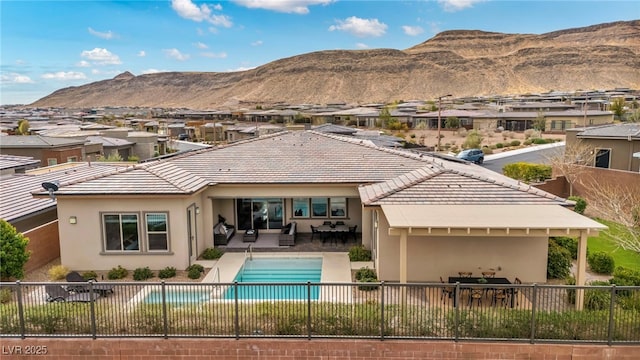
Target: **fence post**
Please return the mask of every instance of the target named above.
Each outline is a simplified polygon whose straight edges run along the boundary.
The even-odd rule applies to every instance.
[[[308,340],[311,340],[311,332],[312,334],[311,325],[311,282],[307,280],[307,322]]]
[[[239,326],[239,309],[238,294],[239,290],[238,287],[238,283],[236,280],[234,283],[235,292],[234,290],[234,302],[235,306],[234,323],[236,338],[237,341],[239,338],[240,333]]]
[[[535,282],[533,285],[532,294],[532,301],[531,320],[531,324],[530,333],[531,331],[530,343],[533,344],[535,343],[535,332],[536,320],[535,322],[536,316],[536,312],[537,292],[538,286]]]
[[[168,337],[168,326],[167,311],[166,292],[166,288],[165,279],[161,280],[162,300],[163,324],[164,336],[166,340]]]
[[[92,338],[95,340],[97,337],[96,332],[96,328],[95,307],[95,301],[93,285],[94,286],[92,279],[89,282],[89,292],[91,300],[90,303],[90,316],[91,326]]]
[[[610,306],[609,312],[608,337],[608,345],[611,346],[612,344],[613,338],[614,318],[615,302],[616,286],[614,283],[611,287]]]
[[[23,340],[26,336],[25,335],[26,330],[25,329],[24,308],[23,306],[22,291],[21,284],[20,280],[17,280],[16,283],[17,287],[18,307],[18,312],[20,325],[21,337]]]
[[[460,282],[456,282],[455,286],[454,307],[455,315],[454,320],[455,318],[454,325],[454,340],[456,343],[459,339],[459,328],[460,316],[459,312],[460,304],[459,302],[460,298]]]
[[[384,287],[384,281],[382,281],[380,285],[381,289],[381,293],[380,291],[381,297],[381,302],[380,328],[380,338],[382,342],[384,339]]]

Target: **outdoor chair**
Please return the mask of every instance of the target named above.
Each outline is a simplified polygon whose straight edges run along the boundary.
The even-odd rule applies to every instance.
[[[447,299],[452,297],[454,293],[454,287],[450,286],[443,286],[441,290],[441,301],[444,301],[446,295]],[[442,284],[446,284],[442,277],[440,277],[440,281]]]
[[[310,225],[311,229],[311,240],[313,240],[315,235],[318,234],[319,236],[319,233],[318,228],[312,225]]]
[[[350,226],[349,229],[349,235],[353,238],[354,242],[358,243],[357,242],[357,234],[356,229],[357,231],[357,225],[353,226]]]
[[[459,277],[469,278],[472,277],[473,272],[459,272]]]
[[[514,287],[512,290],[512,294],[514,297],[517,306],[518,305],[519,305],[518,299],[519,289],[518,287]],[[523,284],[522,283],[522,282],[517,276],[514,281],[514,284],[519,285]]]
[[[345,225],[344,221],[336,221],[336,225]]]
[[[482,277],[489,278],[494,278],[496,273],[494,272],[496,271],[484,271],[480,274],[482,274]]]
[[[507,300],[509,295],[506,289],[502,288],[498,289],[493,289],[493,293],[492,302],[493,305],[497,305],[499,299],[501,305],[505,305],[507,304]]]
[[[482,303],[482,299],[484,296],[484,289],[480,288],[472,288],[469,297],[469,306],[473,306],[473,301],[477,301],[479,307]]]
[[[81,285],[70,285],[66,286],[66,289],[77,293],[81,293],[88,292],[92,289],[96,292],[100,293],[101,296],[106,296],[110,293],[113,293],[115,286],[108,284],[94,284],[90,287],[87,280],[81,275],[77,271],[72,271],[66,275],[66,282],[73,282],[84,283]],[[95,278],[91,279],[91,281],[98,282]]]
[[[54,284],[45,285],[45,290],[47,294],[47,302],[87,302],[94,301],[101,296],[98,292],[90,293],[73,293],[65,289],[62,285]]]
[[[324,220],[323,225],[330,225],[328,226],[332,225],[331,221],[325,221]]]

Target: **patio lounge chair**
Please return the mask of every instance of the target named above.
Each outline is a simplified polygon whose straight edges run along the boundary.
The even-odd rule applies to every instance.
[[[49,285],[45,285],[45,289],[47,294],[47,302],[87,302],[94,301],[101,296],[99,293],[73,293],[67,290],[60,285],[56,284]]]
[[[71,271],[66,277],[66,282],[80,282],[84,284],[73,285],[69,285],[65,288],[69,291],[80,293],[89,292],[91,288],[95,291],[99,293],[102,296],[106,296],[110,293],[114,293],[114,285],[106,284],[93,284],[92,287],[89,285],[82,275],[75,271]],[[98,281],[95,279],[90,279],[93,281]]]

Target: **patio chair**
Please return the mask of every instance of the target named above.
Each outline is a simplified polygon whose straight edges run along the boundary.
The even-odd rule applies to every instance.
[[[77,293],[81,293],[88,292],[92,289],[96,292],[100,293],[101,296],[106,296],[110,293],[113,293],[115,286],[110,284],[94,284],[90,287],[86,279],[76,271],[72,271],[66,275],[66,282],[73,282],[84,283],[82,284],[74,285],[70,285],[66,286],[66,289]],[[95,278],[91,279],[91,281],[98,282]]]
[[[516,303],[516,306],[519,305],[518,299],[519,289],[518,287],[514,287],[512,290],[512,297],[513,295]],[[519,285],[523,284],[522,283],[522,282],[517,276],[514,281],[514,284]]]
[[[344,221],[336,221],[336,225],[345,225]]]
[[[354,226],[350,226],[348,231],[350,236],[352,236],[353,240],[357,243],[357,232],[356,232],[358,224]]]
[[[447,299],[452,298],[452,297],[454,293],[454,287],[450,286],[443,286],[441,290],[441,301],[444,301],[446,295]],[[444,278],[440,277],[440,282],[443,284],[448,284],[442,279]]]
[[[458,272],[460,278],[461,277],[468,278],[472,277],[473,272]]]
[[[101,296],[98,292],[90,293],[73,293],[65,289],[62,285],[56,284],[51,284],[49,285],[45,285],[45,290],[47,294],[47,302],[87,302],[94,301]]]
[[[332,225],[331,221],[325,221],[324,220],[323,225],[330,225],[328,226]]]
[[[494,278],[496,274],[495,271],[484,271],[480,274],[482,274],[482,277],[487,278]]]
[[[469,306],[472,306],[474,300],[477,301],[479,307],[482,303],[482,299],[484,296],[484,289],[480,288],[472,288],[469,297]]]
[[[318,234],[319,236],[319,233],[318,228],[312,225],[310,225],[311,231],[311,240],[313,240],[315,235]]]
[[[509,295],[506,289],[502,288],[497,288],[499,289],[493,289],[493,292],[492,305],[497,305],[499,299],[501,305],[506,305],[508,301],[507,302],[508,298]]]

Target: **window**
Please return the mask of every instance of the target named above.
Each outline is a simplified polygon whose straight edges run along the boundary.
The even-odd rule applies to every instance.
[[[167,219],[167,214],[163,213],[147,213],[145,215],[147,227],[148,245],[148,249],[151,251],[163,250],[164,251],[168,250],[168,242]]]
[[[77,161],[77,156],[70,156],[72,157],[67,157],[67,162],[77,162],[78,160]]]
[[[330,198],[331,212],[331,217],[346,217],[346,198]]]
[[[47,160],[47,164],[48,166],[52,166],[57,164],[57,159],[55,158],[48,158]]]
[[[309,199],[307,198],[292,198],[293,217],[309,217]]]
[[[140,217],[138,213],[108,213],[102,214],[104,246],[105,252],[117,252],[121,253],[136,252],[152,252],[165,251],[169,251],[168,213],[144,213],[144,224],[139,223]]]
[[[138,214],[104,214],[103,219],[105,246],[105,251],[140,251],[139,241]]]
[[[307,218],[311,217],[328,218],[347,218],[347,199],[344,197],[339,197],[335,198],[293,198],[292,200],[293,218]]]
[[[328,199],[326,198],[311,198],[311,202],[312,214],[313,217],[327,217]]]
[[[597,149],[595,161],[595,167],[604,168],[609,168],[610,166],[610,159],[611,149]]]

